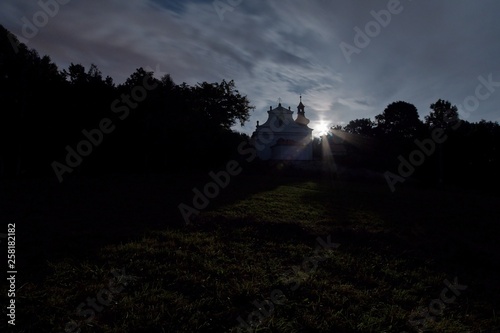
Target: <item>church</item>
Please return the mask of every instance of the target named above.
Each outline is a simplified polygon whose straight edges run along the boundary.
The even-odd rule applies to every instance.
[[[257,126],[252,135],[252,143],[256,149],[259,158],[263,160],[313,160],[312,139],[312,129],[307,126],[309,122],[305,115],[305,107],[302,102],[302,98],[300,95],[300,102],[297,108],[297,116],[294,121],[292,111],[281,106],[281,101],[275,109],[269,108],[267,121],[261,125],[257,121]]]

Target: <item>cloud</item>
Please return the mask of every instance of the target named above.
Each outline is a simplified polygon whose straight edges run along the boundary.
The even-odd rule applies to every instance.
[[[120,84],[139,67],[157,67],[171,74],[175,82],[193,84],[204,81],[212,82],[234,79],[240,92],[247,95],[256,109],[249,124],[241,130],[250,133],[254,128],[256,120],[265,121],[269,105],[276,105],[279,97],[294,110],[302,93],[307,116],[313,121],[347,122],[351,119],[373,117],[393,101],[402,100],[416,104],[422,119],[429,111],[429,104],[440,98],[448,99],[454,104],[460,104],[466,96],[474,93],[478,76],[491,74],[500,81],[500,74],[496,65],[500,49],[496,39],[500,31],[496,15],[500,4],[492,0],[477,2],[413,1],[401,0],[402,12],[392,16],[389,24],[381,30],[359,54],[353,54],[351,64],[347,63],[339,46],[341,42],[354,43],[355,27],[363,28],[374,18],[370,12],[385,10],[388,4],[386,0],[365,2],[344,0],[331,2],[323,1],[243,1],[231,11],[226,11],[221,21],[211,1],[136,0],[132,2],[87,0],[68,2],[27,44],[43,54],[49,54],[62,70],[72,62],[88,66],[93,63]],[[41,9],[36,1],[5,0],[0,5],[0,22],[18,36],[22,36],[22,17],[30,18]],[[496,107],[500,100],[500,92],[496,92],[474,112],[469,120],[497,119]]]

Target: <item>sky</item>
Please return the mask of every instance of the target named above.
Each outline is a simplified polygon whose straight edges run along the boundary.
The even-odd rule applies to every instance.
[[[374,0],[370,1],[334,0],[218,0],[214,1],[190,0],[42,0],[38,1],[2,0],[0,4],[0,22],[23,42],[43,55],[49,55],[62,71],[72,63],[88,66],[95,63],[105,76],[110,75],[118,85],[140,67],[152,69],[158,78],[168,73],[178,85],[184,82],[190,85],[205,82],[235,81],[236,87],[255,107],[248,122],[243,127],[235,126],[235,130],[250,134],[258,121],[265,122],[269,106],[276,107],[279,101],[286,107],[291,106],[295,117],[300,94],[316,136],[329,125],[344,125],[355,118],[373,118],[394,101],[403,101],[415,104],[422,120],[430,111],[430,104],[443,98],[458,106],[461,118],[474,122],[481,120],[500,121],[500,44],[497,40],[500,36],[500,2],[496,0]]]

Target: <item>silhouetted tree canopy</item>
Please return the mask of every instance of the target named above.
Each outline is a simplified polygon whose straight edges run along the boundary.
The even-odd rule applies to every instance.
[[[204,118],[203,120],[213,125],[220,126],[227,130],[238,121],[242,125],[248,120],[250,107],[248,100],[242,98],[238,90],[235,89],[235,85],[233,80],[227,82],[224,80],[220,83],[211,83],[204,82],[193,88],[194,102],[193,108]]]
[[[71,63],[68,68],[60,71],[48,56],[40,57],[35,50],[30,50],[0,25],[0,95],[2,106],[0,112],[0,176],[43,175],[55,174],[50,165],[54,160],[64,163],[69,149],[77,150],[79,144],[88,138],[83,134],[99,128],[102,119],[108,119],[114,130],[99,141],[97,133],[94,138],[98,144],[76,169],[75,173],[96,173],[120,171],[149,171],[162,172],[173,170],[203,169],[226,163],[228,159],[234,157],[237,145],[246,137],[231,130],[232,125],[246,122],[252,109],[247,98],[236,90],[234,81],[223,81],[219,83],[202,82],[192,87],[184,83],[176,85],[169,74],[157,80],[153,72],[139,68],[127,78],[125,82],[116,86],[111,77],[105,77],[94,63],[87,70],[83,65]]]
[[[411,175],[412,179],[432,184],[446,184],[452,186],[482,188],[490,192],[498,194],[497,188],[500,184],[500,178],[495,170],[500,169],[500,125],[496,122],[482,120],[476,123],[472,123],[459,119],[457,107],[446,100],[440,99],[430,105],[430,112],[425,118],[425,123],[420,122],[416,107],[406,102],[396,102],[389,104],[382,114],[376,116],[374,123],[368,118],[356,119],[351,121],[341,130],[345,133],[330,130],[331,142],[343,141],[348,152],[345,156],[338,156],[334,159],[338,165],[348,168],[367,168],[381,172],[392,171],[396,174],[402,159],[409,160],[411,154],[424,154],[424,161],[415,168],[415,172]],[[436,129],[441,130],[439,143],[435,141]]]
[[[453,105],[448,101],[443,100],[439,99],[437,102],[430,105],[431,111],[429,115],[425,116],[425,125],[430,128],[437,127],[447,129],[453,125],[459,119],[457,107]]]
[[[371,119],[367,118],[363,118],[361,119],[352,120],[342,129],[346,132],[354,134],[357,134],[369,136],[373,135],[375,124]]]
[[[398,140],[398,139],[403,140],[413,139],[416,137],[417,133],[421,127],[421,123],[417,109],[414,105],[403,101],[397,101],[399,102],[394,102],[388,105],[383,112],[375,117],[378,133],[388,138]]]

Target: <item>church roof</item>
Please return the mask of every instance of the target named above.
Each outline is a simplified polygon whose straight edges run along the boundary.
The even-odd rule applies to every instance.
[[[268,128],[274,131],[274,129],[280,127],[282,132],[304,132],[313,131],[307,125],[297,122],[293,119],[293,114],[294,112],[289,109],[283,107],[280,103],[274,110],[271,106],[269,111],[267,111],[269,116],[264,124],[258,126],[257,130],[264,128]]]
[[[273,109],[270,106],[270,111],[269,109],[268,113],[281,114],[294,114],[292,113],[294,112],[289,109],[284,108],[281,104],[280,102],[277,107]]]

